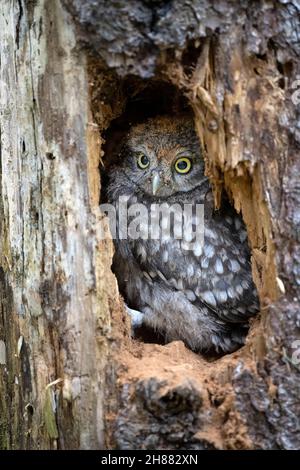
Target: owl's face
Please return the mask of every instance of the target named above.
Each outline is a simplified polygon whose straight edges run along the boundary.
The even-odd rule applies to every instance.
[[[204,164],[200,149],[200,145],[194,127],[193,121],[188,118],[160,117],[148,120],[145,124],[140,124],[132,127],[125,142],[124,151],[123,169],[129,182],[137,190],[158,198],[166,198],[176,193],[189,191],[196,187],[205,179],[204,172]]]

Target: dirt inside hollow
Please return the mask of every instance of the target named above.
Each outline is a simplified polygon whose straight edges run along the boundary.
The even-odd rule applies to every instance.
[[[160,448],[213,449],[252,449],[252,443],[248,433],[247,426],[234,404],[235,398],[233,387],[234,375],[240,366],[256,373],[255,364],[258,359],[259,350],[257,340],[261,335],[259,318],[253,319],[245,346],[231,354],[216,358],[196,354],[187,348],[182,341],[176,341],[163,345],[143,342],[130,337],[130,322],[123,308],[123,302],[120,298],[120,303],[114,314],[114,338],[117,344],[114,359],[118,366],[116,372],[116,386],[118,387],[120,400],[118,404],[112,405],[107,416],[110,437],[108,445],[119,448],[126,448],[126,443],[133,448],[149,448],[147,441],[147,434],[151,434],[154,426],[153,422],[169,424],[172,428],[174,415],[180,424],[185,422],[185,413],[194,416],[193,422],[189,424],[191,433],[186,442],[168,437],[160,441]],[[189,402],[187,396],[198,397],[200,405],[195,407],[193,401]],[[124,430],[123,434],[117,431],[118,428]]]

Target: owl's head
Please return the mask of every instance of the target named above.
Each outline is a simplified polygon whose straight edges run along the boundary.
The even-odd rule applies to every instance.
[[[186,116],[174,118],[170,116],[150,119],[144,123],[132,127],[124,143],[123,156],[123,167],[127,178],[136,189],[152,196],[160,198],[168,197],[175,193],[189,191],[196,187],[205,179],[204,172],[204,163],[201,153],[200,144],[194,128],[193,120]]]

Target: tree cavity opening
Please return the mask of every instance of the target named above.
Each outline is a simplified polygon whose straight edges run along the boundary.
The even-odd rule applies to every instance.
[[[193,112],[185,95],[174,85],[169,82],[157,79],[147,80],[142,80],[135,77],[128,77],[122,80],[111,74],[101,91],[102,102],[108,109],[107,125],[100,136],[104,139],[102,164],[100,168],[101,178],[101,192],[100,199],[101,203],[107,202],[107,196],[108,174],[112,165],[118,161],[122,141],[132,126],[144,122],[149,118],[160,116],[173,116],[182,114],[193,117]],[[134,339],[146,343],[167,344],[164,334],[152,328],[143,325],[134,329]],[[136,308],[128,300],[120,282],[118,282],[120,292],[128,306],[132,309]],[[207,359],[215,359],[223,355],[209,349]],[[222,207],[229,204],[226,194],[224,194]],[[112,269],[115,275],[113,263]]]

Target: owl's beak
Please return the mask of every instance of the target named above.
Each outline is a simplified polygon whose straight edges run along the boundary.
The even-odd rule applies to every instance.
[[[159,189],[161,185],[161,181],[160,177],[158,173],[154,173],[154,175],[152,181],[152,191],[153,195],[156,195],[158,190]]]

